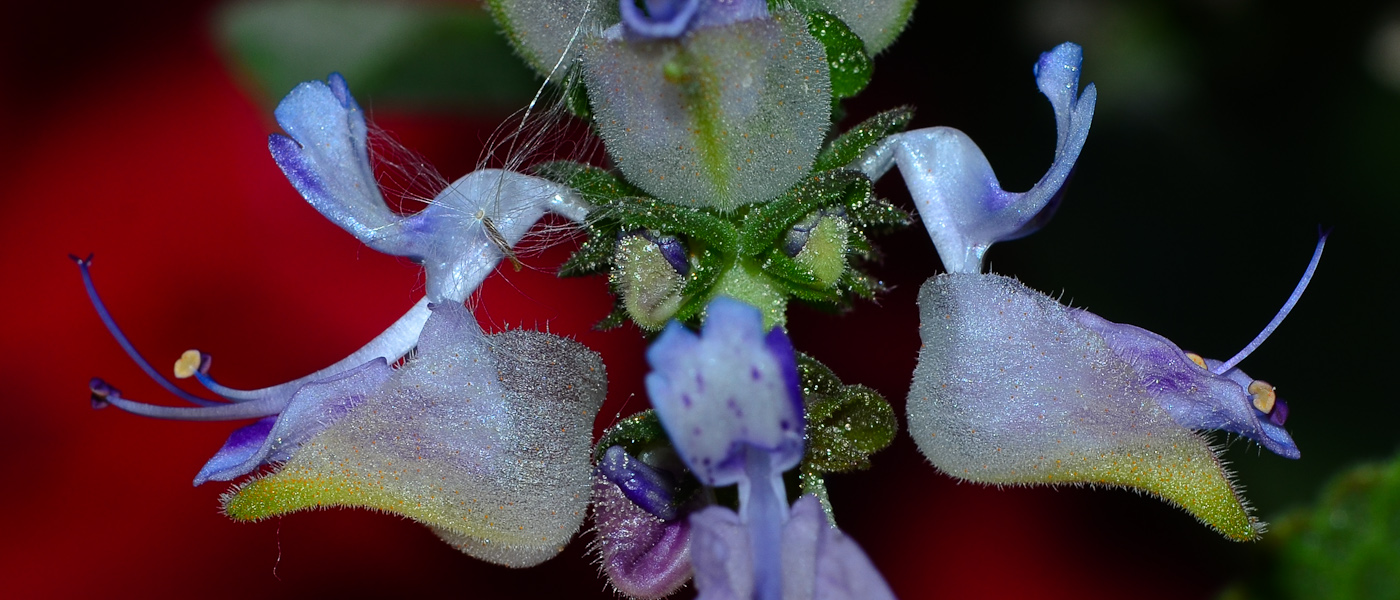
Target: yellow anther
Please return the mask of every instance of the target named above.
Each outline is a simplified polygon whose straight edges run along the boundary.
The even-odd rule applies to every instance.
[[[197,350],[192,349],[184,352],[174,365],[174,374],[177,379],[184,379],[193,376],[200,367],[202,362],[202,354]]]
[[[1276,394],[1274,386],[1262,380],[1255,380],[1247,387],[1248,391],[1251,395],[1253,405],[1263,413],[1268,414],[1273,410],[1276,400]]]
[[[1204,369],[1209,369],[1204,359],[1200,355],[1193,353],[1186,353],[1187,358],[1197,365]]]

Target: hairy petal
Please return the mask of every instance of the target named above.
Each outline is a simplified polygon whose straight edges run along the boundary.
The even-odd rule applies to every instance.
[[[598,547],[602,554],[604,571],[615,588],[625,595],[640,599],[652,599],[665,597],[677,590],[691,577],[690,547],[690,521],[684,518],[668,522],[654,516],[631,501],[617,485],[600,475],[595,478],[593,486],[593,507]]]
[[[459,305],[437,305],[424,330],[417,357],[398,370],[389,381],[329,427],[300,446],[277,472],[250,482],[224,497],[224,512],[238,520],[257,520],[296,510],[332,506],[368,507],[409,517],[431,526],[444,540],[474,557],[509,566],[531,566],[556,554],[580,526],[592,483],[589,459],[593,420],[606,392],[603,365],[595,354],[575,342],[536,332],[519,330],[485,337],[471,314]]]
[[[392,370],[383,358],[378,358],[333,378],[307,384],[300,388],[276,417],[268,417],[234,432],[224,446],[203,467],[194,479],[194,486],[208,481],[229,481],[250,473],[261,465],[288,460],[301,445],[342,418],[391,378]]]
[[[1070,313],[1075,320],[1101,337],[1116,356],[1131,366],[1139,383],[1178,424],[1192,430],[1220,430],[1244,436],[1259,443],[1271,451],[1287,458],[1300,458],[1300,451],[1286,430],[1268,421],[1267,416],[1253,407],[1248,387],[1253,380],[1237,369],[1232,369],[1244,382],[1222,375],[1217,375],[1191,361],[1183,350],[1162,336],[1135,326],[1115,323],[1083,310],[1075,310]]]
[[[694,30],[680,39],[638,43],[621,38],[591,41],[583,59],[584,73],[595,122],[613,160],[630,182],[663,201],[684,206],[707,206],[729,211],[746,204],[771,200],[789,189],[809,171],[829,125],[830,81],[823,48],[807,31],[805,20],[796,12],[779,12],[771,16]]]
[[[910,432],[922,452],[938,469],[961,479],[994,484],[1048,484],[1083,483],[1130,487],[1148,492],[1180,506],[1231,539],[1254,540],[1262,526],[1251,515],[1207,441],[1176,421],[1129,361],[1115,353],[1112,343],[1077,320],[1073,311],[1010,278],[994,275],[950,273],[933,278],[920,289],[921,337],[923,341],[907,405]]]

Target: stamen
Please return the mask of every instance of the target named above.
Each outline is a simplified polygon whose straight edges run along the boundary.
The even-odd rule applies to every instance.
[[[1315,251],[1305,272],[1290,296],[1276,315],[1262,331],[1243,349],[1230,359],[1216,367],[1212,372],[1218,375],[1228,372],[1260,346],[1281,323],[1298,301],[1311,279],[1320,260],[1328,234],[1323,234],[1318,241]]]
[[[288,398],[306,384],[336,378],[377,358],[383,358],[391,364],[408,354],[417,343],[420,334],[430,314],[427,297],[419,300],[409,311],[373,340],[352,354],[330,366],[303,377],[277,385],[251,390],[234,389],[220,384],[209,375],[209,367],[213,357],[202,353],[200,366],[191,374],[207,389],[233,402],[249,402],[271,397]]]
[[[89,255],[84,259],[70,254],[69,257],[79,266],[84,285],[90,300],[105,326],[126,353],[146,374],[171,393],[182,399],[197,405],[209,407],[222,405],[221,403],[196,396],[181,389],[159,374],[137,351],[117,325],[97,293],[90,272],[93,256]]]
[[[177,379],[186,379],[192,376],[197,372],[208,373],[208,356],[197,350],[192,349],[184,352],[174,365],[174,374]]]
[[[1202,356],[1194,353],[1188,352],[1185,356],[1201,368],[1209,370],[1209,368]]]
[[[238,420],[248,418],[258,418],[278,414],[286,404],[274,405],[270,402],[252,402],[240,404],[219,404],[203,407],[173,407],[147,404],[122,398],[119,390],[99,378],[92,378],[89,385],[92,405],[96,409],[104,408],[110,404],[127,412],[143,416],[166,419],[192,421]]]
[[[1274,410],[1277,398],[1274,386],[1262,380],[1255,380],[1246,388],[1251,395],[1253,406],[1265,414],[1269,414]]]
[[[119,397],[120,393],[115,387],[111,386],[100,378],[92,378],[89,385],[91,405],[95,409],[100,409],[105,408],[110,405],[108,398],[114,395]]]

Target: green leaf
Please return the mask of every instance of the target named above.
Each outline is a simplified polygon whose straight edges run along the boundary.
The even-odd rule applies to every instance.
[[[1263,571],[1253,581],[1237,586],[1229,592],[1236,598],[1300,599],[1310,598],[1349,599],[1400,598],[1400,516],[1400,456],[1384,463],[1361,465],[1339,475],[1326,486],[1316,506],[1297,510],[1279,519],[1265,539],[1274,561],[1273,569]]]
[[[809,467],[805,462],[798,473],[799,484],[798,488],[801,495],[813,495],[817,497],[830,524],[836,526],[833,509],[822,473]]]
[[[863,198],[856,199],[846,205],[848,219],[859,228],[884,230],[907,226],[911,221],[910,214],[887,201],[871,194]]]
[[[873,63],[865,51],[864,42],[842,21],[826,11],[807,12],[808,29],[812,36],[822,43],[826,50],[826,56],[829,67],[832,98],[837,100],[854,96],[864,89],[870,81],[873,73]]]
[[[814,172],[845,167],[887,136],[901,132],[907,127],[913,116],[913,109],[909,107],[900,107],[880,113],[862,122],[830,142],[819,152],[813,167]]]
[[[891,444],[898,428],[893,409],[881,395],[869,388],[857,385],[844,386],[828,368],[809,356],[798,354],[798,368],[803,387],[807,424],[807,448],[803,461],[807,468],[820,472],[843,472],[870,468],[870,455]]]
[[[620,445],[630,454],[636,456],[659,445],[670,445],[669,439],[653,409],[647,409],[622,419],[604,431],[593,451],[593,462],[597,464],[607,449],[615,445]]]
[[[585,229],[587,237],[559,269],[558,277],[574,277],[598,274],[606,274],[612,266],[616,243],[615,235],[610,235],[602,228],[595,228],[587,225]]]
[[[625,308],[620,301],[615,301],[613,310],[603,319],[593,326],[596,331],[606,331],[614,329],[624,324],[627,320],[628,316]]]
[[[599,31],[620,20],[618,2],[609,0],[486,0],[494,18],[521,57],[541,75],[547,75],[551,80],[560,81],[585,45],[584,40],[592,32]]]
[[[583,196],[585,200],[596,206],[606,206],[611,205],[621,198],[646,196],[645,192],[627,182],[614,173],[588,164],[562,160],[542,163],[533,167],[532,171],[539,176],[570,187]]]
[[[332,70],[344,74],[361,104],[377,107],[393,106],[413,109],[487,111],[514,110],[529,101],[538,86],[534,76],[512,56],[511,48],[498,34],[488,14],[480,8],[446,4],[389,3],[360,0],[261,0],[229,4],[215,16],[215,36],[229,60],[246,73],[267,100],[274,103],[300,82],[324,79]]]
[[[790,4],[799,10],[809,14],[816,11],[826,11],[843,20],[864,42],[868,54],[873,55],[877,54],[891,44],[908,23],[915,5],[915,0],[789,0]]]
[[[669,234],[683,234],[717,248],[723,254],[731,254],[738,245],[738,234],[729,222],[707,211],[684,208],[651,198],[635,197],[620,199],[615,208],[615,213],[624,230],[639,229],[650,229]]]
[[[871,183],[864,175],[853,171],[835,170],[819,173],[802,181],[774,201],[756,206],[745,216],[739,239],[740,255],[745,256],[757,256],[767,251],[778,243],[794,225],[813,212],[828,207],[847,204],[855,198],[863,198],[870,193]]]

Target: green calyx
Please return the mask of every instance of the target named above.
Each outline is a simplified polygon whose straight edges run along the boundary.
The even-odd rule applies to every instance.
[[[695,324],[703,320],[703,309],[716,295],[732,296],[762,309],[767,327],[784,324],[787,302],[792,298],[830,308],[846,307],[855,297],[871,298],[884,287],[857,266],[875,255],[869,234],[909,224],[908,214],[874,194],[871,182],[862,173],[844,168],[887,136],[902,130],[913,116],[908,109],[897,109],[876,115],[824,145],[816,161],[822,169],[807,176],[774,200],[730,211],[673,204],[652,197],[614,172],[578,163],[553,161],[534,168],[537,175],[572,187],[595,208],[583,228],[588,237],[560,269],[561,277],[608,273],[618,301],[614,311],[597,326],[606,329],[630,320],[646,331],[657,331],[672,319]],[[688,273],[678,272],[654,246],[655,239],[675,238],[686,253]]]

